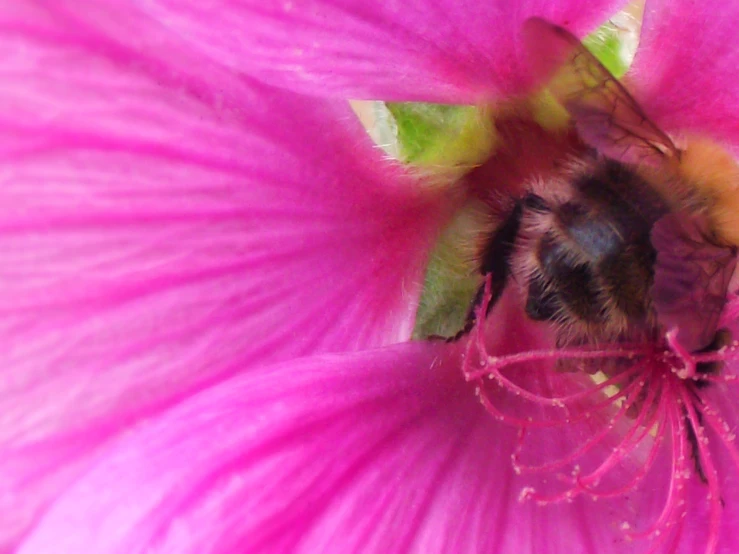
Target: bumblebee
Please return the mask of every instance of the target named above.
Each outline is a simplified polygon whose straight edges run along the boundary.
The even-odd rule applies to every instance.
[[[559,345],[660,340],[668,330],[676,330],[679,343],[689,352],[704,351],[717,341],[718,323],[735,267],[739,237],[739,170],[732,156],[710,141],[686,139],[680,148],[650,120],[631,94],[570,32],[536,17],[526,22],[523,32],[533,71],[568,113],[586,148],[565,162],[558,175],[528,184],[496,227],[487,235],[480,253],[480,272],[491,281],[490,311],[512,277],[523,286],[525,311],[530,319],[555,323]],[[479,290],[460,336],[472,328],[483,290]]]

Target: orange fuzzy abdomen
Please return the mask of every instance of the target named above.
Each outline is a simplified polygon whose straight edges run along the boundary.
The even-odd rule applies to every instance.
[[[682,152],[678,170],[681,179],[691,185],[705,200],[708,215],[717,237],[730,245],[739,246],[739,167],[734,157],[722,148],[707,140],[692,140]]]

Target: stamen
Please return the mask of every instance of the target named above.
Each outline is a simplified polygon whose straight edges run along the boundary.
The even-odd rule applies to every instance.
[[[596,487],[604,476],[620,462],[628,457],[649,434],[650,429],[654,427],[660,412],[648,409],[657,393],[650,391],[651,395],[643,405],[648,407],[642,409],[640,413],[640,421],[634,424],[621,440],[620,444],[613,449],[611,453],[598,467],[585,476],[580,475],[578,465],[572,476],[570,488],[554,495],[540,495],[532,490],[527,497],[539,503],[544,504],[569,500],[581,494],[586,494],[595,499],[610,496],[621,496],[626,494],[636,486],[649,470],[644,470],[641,476],[638,472],[636,477],[629,482],[630,486],[613,491],[603,492],[595,490],[591,487]],[[648,457],[649,467],[657,457],[657,451],[653,445]],[[591,442],[581,454],[584,454],[604,438],[605,434],[596,442]],[[615,427],[616,417],[607,430],[611,431]],[[641,417],[650,414],[649,419],[645,424]],[[655,441],[661,441],[662,436],[658,436]],[[628,405],[623,407],[624,411],[628,409]],[[639,384],[644,387],[644,381]],[[636,400],[636,393],[632,399]],[[638,394],[641,390],[634,391]]]
[[[669,545],[676,546],[687,515],[687,483],[698,476],[704,479],[709,507],[706,554],[715,554],[718,545],[723,507],[718,467],[712,458],[705,427],[710,428],[729,453],[734,468],[739,474],[739,450],[734,433],[712,405],[699,383],[739,383],[739,374],[721,370],[723,362],[739,359],[739,341],[714,351],[691,353],[678,341],[678,328],[669,330],[660,344],[616,344],[537,350],[494,356],[487,354],[485,342],[486,315],[490,300],[491,278],[487,276],[474,327],[467,341],[462,369],[466,380],[478,383],[477,394],[485,410],[498,420],[518,428],[518,436],[510,459],[517,475],[553,472],[563,485],[563,489],[543,494],[529,486],[522,489],[519,500],[532,500],[540,504],[569,501],[583,494],[593,499],[623,497],[638,488],[653,469],[669,438],[670,469],[661,511],[646,528],[637,530],[624,522],[624,534],[629,540],[646,539],[650,541],[649,552],[657,552]],[[589,435],[559,457],[539,463],[522,463],[526,443],[531,441],[531,431],[582,424],[589,425]],[[563,360],[616,360],[620,363],[604,364],[601,373],[605,378],[598,382],[582,373],[565,374],[557,370],[554,363]],[[638,460],[638,464],[623,482],[601,486],[625,460]],[[723,318],[739,319],[739,295],[726,308]],[[540,415],[526,417],[509,412],[523,406],[535,407]],[[595,465],[587,457],[601,445],[608,448]],[[563,389],[547,378],[546,370],[554,378],[579,389]],[[613,438],[617,428],[620,434],[614,446],[606,442]],[[533,375],[537,381],[525,381]],[[608,414],[601,420],[596,414]],[[509,370],[518,365],[518,372]]]
[[[692,474],[687,465],[686,446],[687,441],[683,418],[674,405],[668,408],[670,421],[674,431],[673,438],[671,477],[663,510],[653,524],[644,531],[636,532],[629,531],[626,535],[633,539],[640,538],[657,538],[658,543],[662,544],[666,538],[663,531],[672,526],[677,519],[685,518],[686,514],[684,510],[679,514],[674,513],[686,504],[686,484],[688,479]]]
[[[472,380],[482,377],[507,366],[529,362],[547,361],[565,359],[634,359],[640,356],[646,356],[654,353],[653,348],[646,347],[640,348],[625,348],[620,346],[610,349],[591,347],[567,348],[552,350],[536,350],[501,356],[487,356],[485,360],[486,364],[483,369],[466,373],[467,380]]]
[[[736,344],[732,344],[731,346],[724,347],[716,351],[703,353],[692,354],[691,357],[696,363],[706,363],[715,362],[730,361],[739,359],[739,351]]]
[[[643,430],[643,434],[638,439],[637,444],[646,437],[653,426],[655,420],[659,419],[653,442],[645,461],[640,469],[634,474],[633,478],[621,487],[607,491],[601,490],[595,491],[589,488],[586,492],[593,497],[602,498],[608,498],[621,497],[631,491],[635,490],[644,477],[648,474],[657,458],[660,448],[663,443],[666,434],[665,429],[668,423],[668,418],[658,416],[661,412],[658,408],[654,413],[653,417],[654,419],[650,421],[650,425]]]
[[[683,368],[675,372],[682,379],[692,378],[696,375],[697,367],[695,357],[687,351],[677,339],[678,329],[674,328],[666,333],[665,337],[670,350],[680,359],[683,364]]]
[[[708,439],[704,432],[704,429],[697,415],[694,403],[683,386],[678,391],[687,414],[689,422],[695,434],[699,457],[699,462],[702,467],[708,483],[709,492],[708,499],[710,506],[710,511],[708,541],[705,554],[713,554],[716,550],[718,542],[722,509],[722,500],[716,467],[712,460],[708,445]]]
[[[520,448],[517,448],[512,457],[514,461],[514,468],[517,473],[526,472],[538,472],[551,471],[573,463],[610,434],[615,426],[615,424],[625,416],[628,409],[638,397],[643,387],[643,382],[633,381],[627,388],[631,394],[604,428],[567,456],[546,464],[536,465],[523,465],[518,462],[520,452]]]
[[[724,362],[739,359],[739,344],[735,341],[731,344],[714,351],[697,353],[691,353],[687,351],[677,339],[678,329],[674,328],[667,332],[665,335],[666,342],[672,354],[678,358],[682,366],[681,368],[675,368],[675,373],[680,379],[711,380],[712,376],[702,375],[697,372],[697,364],[706,363]],[[736,376],[728,375],[721,378],[727,381],[731,381],[736,380]],[[712,379],[717,379],[714,375]]]
[[[735,375],[710,375],[706,374],[704,375],[698,374],[691,379],[696,382],[719,383],[725,383],[729,384],[738,382],[739,376]]]
[[[505,377],[497,370],[493,369],[488,373],[488,377],[493,379],[506,389],[510,390],[514,394],[538,404],[553,406],[563,408],[568,404],[572,403],[578,400],[582,400],[594,395],[612,386],[617,385],[635,375],[638,368],[639,367],[635,366],[599,384],[581,391],[569,395],[554,397],[549,397],[538,393],[534,393],[516,384],[509,379]]]
[[[620,462],[628,457],[648,435],[651,428],[653,428],[660,413],[652,409],[657,392],[657,387],[647,387],[647,397],[643,404],[639,414],[628,432],[624,434],[621,442],[603,462],[588,476],[578,478],[578,487],[589,492],[592,486],[597,486],[603,476],[616,466]]]
[[[728,424],[719,417],[714,409],[708,405],[704,403],[702,414],[705,421],[716,434],[728,452],[738,474],[739,472],[739,451],[736,445],[736,435],[730,428]]]
[[[596,413],[613,405],[622,398],[628,394],[631,386],[639,386],[639,382],[635,381],[612,396],[606,396],[605,399],[597,403],[579,407],[579,414],[573,417],[571,414],[567,413],[565,417],[561,419],[549,419],[545,421],[534,420],[533,418],[521,419],[504,413],[494,406],[487,394],[484,393],[485,385],[483,382],[477,389],[477,393],[481,402],[487,411],[494,417],[499,420],[517,427],[530,428],[546,428],[559,427],[579,423],[592,418],[592,414]]]

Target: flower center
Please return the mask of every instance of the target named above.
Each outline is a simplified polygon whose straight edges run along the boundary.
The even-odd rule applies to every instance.
[[[724,502],[721,489],[723,471],[739,472],[739,456],[734,433],[721,417],[719,389],[737,384],[737,375],[729,371],[725,362],[739,359],[739,341],[727,341],[718,348],[692,354],[685,352],[675,340],[675,333],[668,332],[663,340],[647,344],[612,344],[527,351],[503,355],[488,354],[487,330],[494,325],[494,312],[488,318],[480,317],[465,343],[464,378],[475,383],[482,405],[492,417],[519,430],[517,444],[511,458],[514,472],[533,481],[522,489],[519,500],[548,505],[584,496],[594,499],[621,499],[647,491],[653,498],[655,482],[661,484],[662,496],[661,506],[646,523],[643,516],[623,520],[620,526],[627,540],[648,539],[651,551],[677,543],[684,520],[696,506],[689,489],[697,480],[710,513],[705,552],[716,551]],[[724,324],[734,319],[739,307],[739,299],[732,298],[725,309]],[[488,277],[478,313],[485,314],[491,298],[491,281]],[[542,456],[541,441],[548,441],[550,446]],[[582,370],[597,363],[598,373]],[[718,462],[728,459],[729,467]]]

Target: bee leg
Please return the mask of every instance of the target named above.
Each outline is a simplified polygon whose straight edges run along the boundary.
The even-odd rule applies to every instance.
[[[707,484],[708,482],[700,460],[700,451],[696,432],[692,425],[687,413],[687,410],[683,409],[686,424],[687,438],[691,445],[691,455],[693,459],[696,473],[703,484]],[[711,343],[695,353],[714,352],[730,344],[732,340],[732,333],[727,329],[721,327],[716,333]],[[696,370],[698,374],[706,375],[718,373],[722,366],[722,362],[700,362],[696,364]],[[697,391],[709,386],[709,382],[700,380],[694,381],[694,389],[690,389],[697,403],[702,404],[701,398]],[[696,409],[696,418],[699,425],[703,427],[703,417],[701,411]],[[724,498],[720,498],[721,506],[725,506]]]
[[[697,354],[717,351],[726,346],[730,345],[733,338],[731,332],[727,329],[721,327],[716,333],[711,343],[702,349],[696,352]],[[698,362],[696,365],[696,373],[700,375],[710,375],[719,373],[723,366],[723,362],[717,361],[715,362]],[[694,381],[694,386],[698,389],[702,389],[710,385],[708,380],[698,380]]]
[[[702,483],[707,484],[707,479],[700,460],[700,452],[698,444],[698,440],[695,429],[693,427],[685,409],[685,413],[684,417],[686,425],[687,438],[691,445],[691,456],[693,459],[695,469],[698,476]],[[700,425],[702,425],[702,414],[696,410],[696,416]]]
[[[481,305],[484,294],[484,284],[477,291],[472,301],[466,317],[464,326],[454,335],[446,339],[446,342],[455,342],[470,332],[474,327],[477,317],[477,311],[479,306]],[[488,311],[493,302],[491,302],[488,307]],[[487,280],[487,275],[485,277]]]
[[[522,198],[517,200],[505,221],[495,231],[489,238],[483,251],[482,262],[480,271],[486,281],[489,277],[491,281],[491,298],[487,305],[485,316],[487,316],[502,294],[510,274],[510,260],[521,225],[522,218],[525,210],[548,211],[549,208],[543,198],[533,193],[528,193]],[[485,290],[484,283],[478,290],[470,305],[464,325],[458,333],[447,339],[447,342],[454,342],[469,333],[475,325],[477,319],[479,308],[483,301]]]
[[[525,307],[526,314],[534,321],[552,321],[556,318],[558,311],[558,307],[561,301],[557,297],[555,293],[551,291],[546,282],[539,278],[532,279],[529,285],[529,290]]]
[[[686,423],[686,431],[688,440],[691,445],[691,456],[693,459],[695,471],[700,480],[705,485],[709,484],[700,460],[700,450],[697,437],[696,432],[692,425],[687,412],[683,407],[684,418]],[[701,427],[703,424],[703,417],[700,411],[696,410],[696,419]],[[722,507],[725,507],[725,502],[722,496],[720,502]]]

